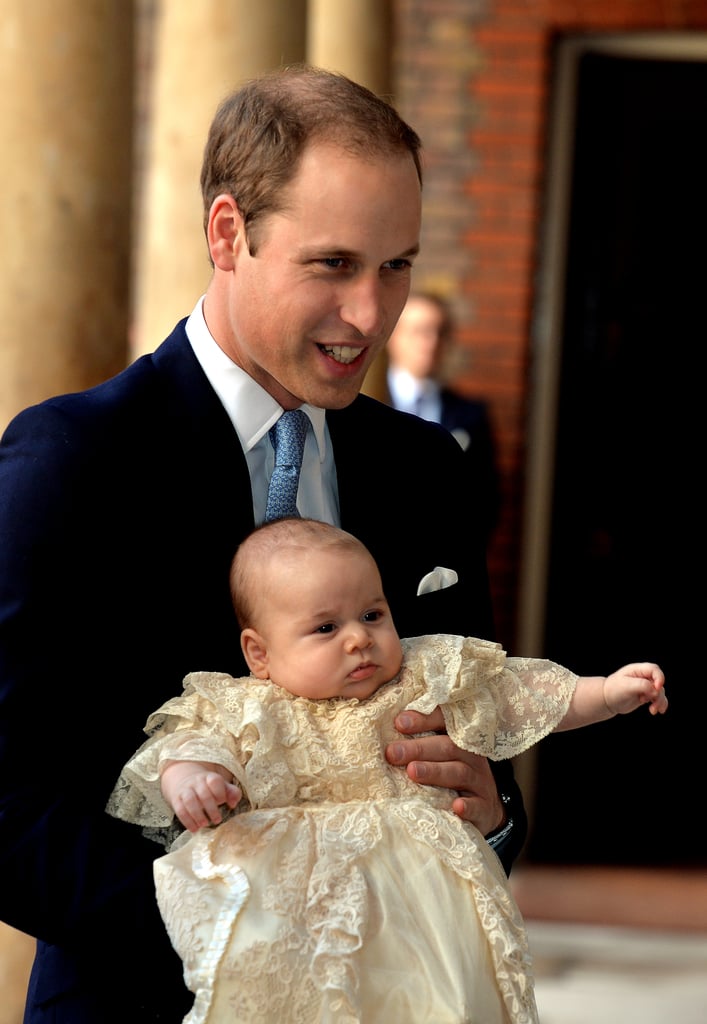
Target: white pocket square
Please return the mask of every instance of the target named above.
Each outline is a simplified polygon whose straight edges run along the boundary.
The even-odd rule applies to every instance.
[[[447,588],[455,584],[458,580],[458,574],[452,569],[437,566],[434,570],[423,577],[418,585],[417,596]]]

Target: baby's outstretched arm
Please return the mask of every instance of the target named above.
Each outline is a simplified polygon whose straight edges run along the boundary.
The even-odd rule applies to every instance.
[[[225,805],[232,809],[239,803],[242,795],[240,788],[234,783],[232,775],[223,766],[213,763],[186,761],[168,761],[161,771],[161,793],[183,826],[191,832],[212,824],[219,824],[223,818],[221,807]]]
[[[626,665],[607,677],[580,677],[567,713],[554,731],[563,731],[606,720],[618,714],[627,714],[634,711],[644,704],[648,704],[650,713],[654,715],[665,713],[669,704],[664,691],[665,675],[657,664],[645,662]]]

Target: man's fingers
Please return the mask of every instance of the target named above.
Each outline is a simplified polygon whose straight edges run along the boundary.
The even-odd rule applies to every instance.
[[[396,718],[394,723],[397,730],[404,734],[412,734],[437,731],[447,731],[442,710],[438,707],[428,715],[413,711],[402,711]]]

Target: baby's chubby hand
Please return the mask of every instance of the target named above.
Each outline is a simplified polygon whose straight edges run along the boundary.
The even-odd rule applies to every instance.
[[[241,800],[242,793],[229,772],[220,765],[182,761],[171,761],[162,767],[161,782],[163,796],[183,826],[191,832],[196,832],[201,828],[222,823],[224,809],[233,810]]]
[[[646,662],[628,664],[605,678],[603,687],[604,701],[612,714],[626,714],[634,711],[643,704],[648,704],[651,715],[664,714],[668,707],[668,700],[664,691],[665,677],[660,667],[655,663]]]

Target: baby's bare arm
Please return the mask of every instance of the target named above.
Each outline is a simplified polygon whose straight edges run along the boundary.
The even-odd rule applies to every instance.
[[[168,761],[161,771],[161,786],[163,796],[183,826],[191,832],[212,824],[219,824],[223,818],[221,808],[224,804],[231,809],[237,806],[242,796],[240,788],[234,783],[233,776],[223,766],[213,763],[186,761]]]
[[[654,715],[666,713],[668,701],[664,691],[665,681],[664,673],[657,664],[645,662],[628,664],[607,677],[580,677],[568,711],[555,731],[563,731],[606,720],[618,714],[629,714],[644,704],[648,704],[650,713]]]

